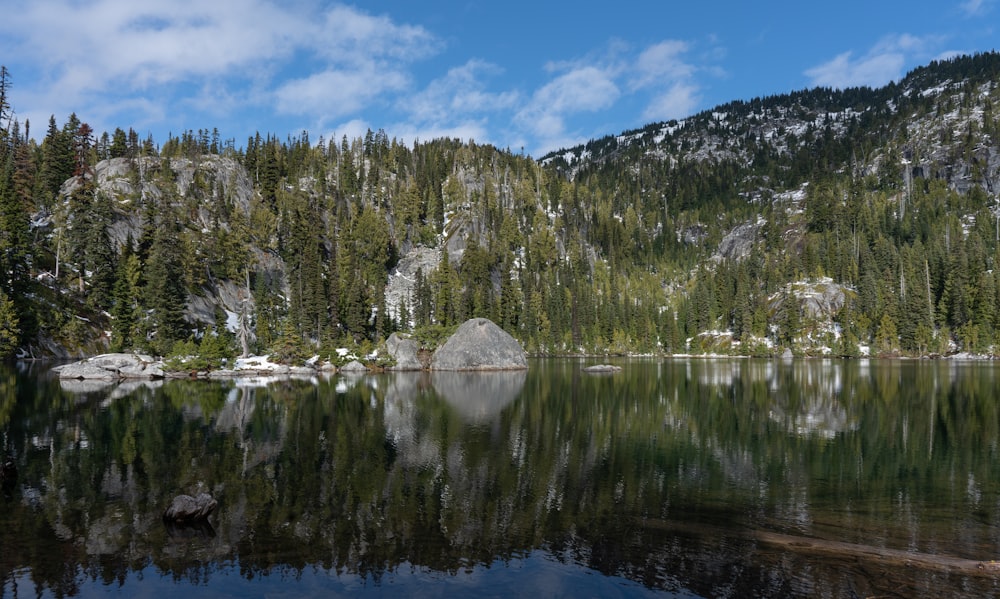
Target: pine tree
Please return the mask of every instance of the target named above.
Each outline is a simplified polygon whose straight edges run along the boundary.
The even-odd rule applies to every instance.
[[[130,237],[123,249],[115,282],[111,314],[112,318],[112,348],[116,351],[124,351],[136,346],[140,340],[139,324],[142,315],[141,304],[142,294],[141,290],[142,268],[138,257],[131,249],[132,244]]]
[[[183,265],[179,241],[180,229],[177,219],[165,214],[153,242],[146,271],[145,299],[147,308],[152,311],[152,322],[154,329],[153,349],[162,355],[168,354],[174,342],[184,340],[190,336],[185,316],[187,293],[184,286]]]
[[[16,299],[23,295],[26,289],[29,272],[28,262],[29,236],[29,221],[25,205],[16,192],[14,177],[14,153],[9,147],[5,146],[0,149],[0,289]]]
[[[431,283],[434,290],[434,317],[438,324],[445,326],[457,323],[458,313],[457,299],[459,286],[458,279],[451,265],[447,248],[444,247],[441,253],[441,258],[437,269],[433,274]]]

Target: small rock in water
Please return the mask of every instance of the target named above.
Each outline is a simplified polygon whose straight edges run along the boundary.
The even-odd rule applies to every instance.
[[[9,497],[12,493],[17,481],[18,474],[16,464],[12,458],[8,457],[3,462],[2,467],[0,467],[0,488],[5,496]]]
[[[212,496],[207,493],[201,493],[195,497],[184,494],[176,496],[163,514],[163,519],[171,522],[180,523],[193,522],[206,519],[209,515],[217,506],[217,502]]]
[[[9,480],[14,481],[17,477],[17,470],[15,462],[12,458],[5,458],[5,459],[0,470],[0,480],[5,481]]]
[[[614,365],[606,364],[602,364],[598,365],[594,365],[583,368],[583,372],[594,373],[612,373],[621,371],[622,367]]]

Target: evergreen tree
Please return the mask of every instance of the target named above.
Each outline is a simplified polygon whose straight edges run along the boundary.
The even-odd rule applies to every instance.
[[[185,316],[187,292],[184,286],[183,265],[179,241],[180,227],[176,219],[167,213],[161,221],[151,247],[149,260],[146,270],[145,304],[152,313],[153,334],[152,349],[162,355],[167,355],[175,342],[185,340],[190,336]]]
[[[132,243],[130,237],[123,249],[115,282],[111,314],[113,319],[111,344],[114,351],[124,351],[137,346],[140,341],[140,330],[139,326],[142,315],[142,292],[141,287],[142,269],[138,256],[131,251]]]

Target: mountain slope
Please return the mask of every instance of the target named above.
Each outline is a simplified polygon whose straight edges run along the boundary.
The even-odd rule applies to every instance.
[[[278,139],[256,135],[240,150],[191,131],[158,147],[121,130],[94,140],[74,115],[61,130],[52,121],[42,145],[21,137],[15,125],[4,143],[3,218],[30,233],[31,244],[10,238],[3,293],[16,303],[21,347],[36,352],[91,353],[105,347],[172,353],[220,337],[232,351],[272,352],[291,361],[348,344],[367,347],[396,330],[432,331],[477,315],[492,318],[536,353],[607,352],[865,353],[992,352],[1000,332],[997,201],[1000,55],[990,53],[933,63],[884,88],[806,91],[726,104],[681,121],[656,124],[551,154],[537,161],[491,147],[444,139],[407,146],[379,131],[354,140]]]

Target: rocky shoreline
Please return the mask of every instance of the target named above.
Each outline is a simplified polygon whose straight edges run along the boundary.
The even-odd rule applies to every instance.
[[[168,366],[163,359],[139,353],[108,353],[52,368],[61,380],[125,381],[130,380],[154,380],[176,378],[199,378],[220,379],[253,376],[312,376],[320,373],[351,372],[366,372],[378,370],[355,360],[339,366],[314,358],[304,365],[290,365],[271,362],[267,355],[235,359],[234,367],[214,370],[186,370]],[[475,318],[464,322],[444,344],[427,357],[422,355],[419,344],[408,336],[393,333],[383,347],[393,363],[384,370],[401,371],[477,371],[522,370],[527,368],[527,357],[525,351],[515,339],[490,320],[483,318]]]

